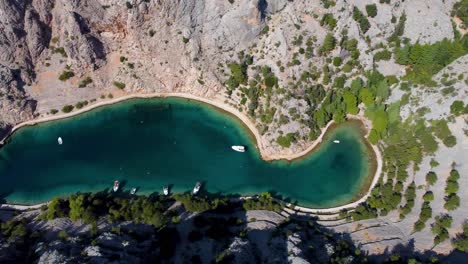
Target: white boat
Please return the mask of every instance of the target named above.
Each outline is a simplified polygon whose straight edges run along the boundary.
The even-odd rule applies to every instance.
[[[240,146],[232,146],[231,148],[236,151],[239,152],[245,152],[245,146],[244,146],[238,145]]]
[[[337,140],[332,141],[337,144],[340,143],[340,142],[341,141]]]
[[[113,190],[115,192],[117,192],[119,188],[119,181],[115,180],[117,181],[114,181]]]
[[[163,189],[163,193],[165,196],[169,195],[169,190],[168,186],[164,186]]]
[[[57,137],[59,138],[57,140],[59,145],[62,145],[63,143],[63,141],[61,137]]]
[[[193,190],[193,194],[195,195],[196,194],[200,191],[201,185],[201,183],[199,182],[197,182]]]
[[[130,194],[134,195],[137,191],[137,188],[132,188],[130,192]]]

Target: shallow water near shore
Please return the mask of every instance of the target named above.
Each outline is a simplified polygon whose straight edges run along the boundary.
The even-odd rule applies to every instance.
[[[319,148],[303,158],[292,162],[282,161],[267,162],[262,160],[251,136],[238,120],[205,104],[178,98],[159,99],[135,99],[96,109],[73,117],[23,128],[14,133],[0,150],[0,199],[10,203],[31,204],[47,201],[56,196],[65,196],[73,193],[99,191],[111,188],[114,180],[123,181],[122,190],[127,191],[134,187],[139,187],[139,194],[148,194],[162,191],[163,186],[173,184],[172,192],[190,191],[197,181],[203,182],[206,190],[212,193],[248,195],[270,191],[300,205],[318,208],[337,206],[351,201],[361,189],[369,173],[369,158],[362,136],[356,123],[347,123],[340,125],[327,135]],[[245,145],[249,151],[241,153],[231,150],[231,145]],[[58,145],[57,140],[59,136],[63,138],[63,145]],[[340,144],[333,144],[334,139],[340,139]]]

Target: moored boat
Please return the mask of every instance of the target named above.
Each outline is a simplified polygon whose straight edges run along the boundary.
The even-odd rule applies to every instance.
[[[130,192],[130,194],[134,195],[137,191],[137,188],[132,188]]]
[[[163,189],[163,193],[165,196],[169,195],[169,187],[168,186],[164,186]]]
[[[195,195],[196,194],[200,191],[201,185],[201,183],[199,182],[197,182],[193,190],[193,194]]]
[[[63,143],[63,141],[61,137],[57,137],[59,138],[57,140],[59,145],[62,145]]]
[[[237,146],[235,145],[231,147],[232,149],[238,152],[245,152],[245,146],[237,145]]]
[[[341,143],[339,142],[341,141],[337,140],[332,141],[336,144]]]
[[[117,181],[114,181],[113,190],[115,192],[117,192],[119,188],[119,181],[115,180]]]

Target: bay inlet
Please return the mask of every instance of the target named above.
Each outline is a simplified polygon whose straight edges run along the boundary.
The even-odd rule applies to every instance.
[[[353,200],[368,180],[370,168],[370,158],[359,126],[352,122],[339,125],[327,133],[322,144],[310,154],[291,162],[281,160],[267,162],[263,160],[248,132],[237,119],[202,103],[178,98],[134,99],[103,107],[72,117],[21,128],[12,135],[0,150],[0,198],[8,203],[33,204],[46,201],[56,196],[64,196],[78,192],[93,192],[111,188],[114,180],[121,180],[123,190],[128,191],[133,187],[138,187],[140,195],[163,191],[162,187],[171,183],[173,192],[182,192],[191,190],[197,181],[204,182],[204,188],[211,193],[242,195],[258,194],[267,191],[303,206],[319,208],[341,205]],[[232,151],[231,145],[247,145],[247,152],[243,153]],[[63,145],[57,143],[57,137],[62,137]],[[332,143],[338,139],[340,144]]]

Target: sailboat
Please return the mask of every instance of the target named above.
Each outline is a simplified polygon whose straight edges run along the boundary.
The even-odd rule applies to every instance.
[[[57,140],[59,145],[62,145],[63,143],[63,141],[61,137],[57,137],[59,138]]]

